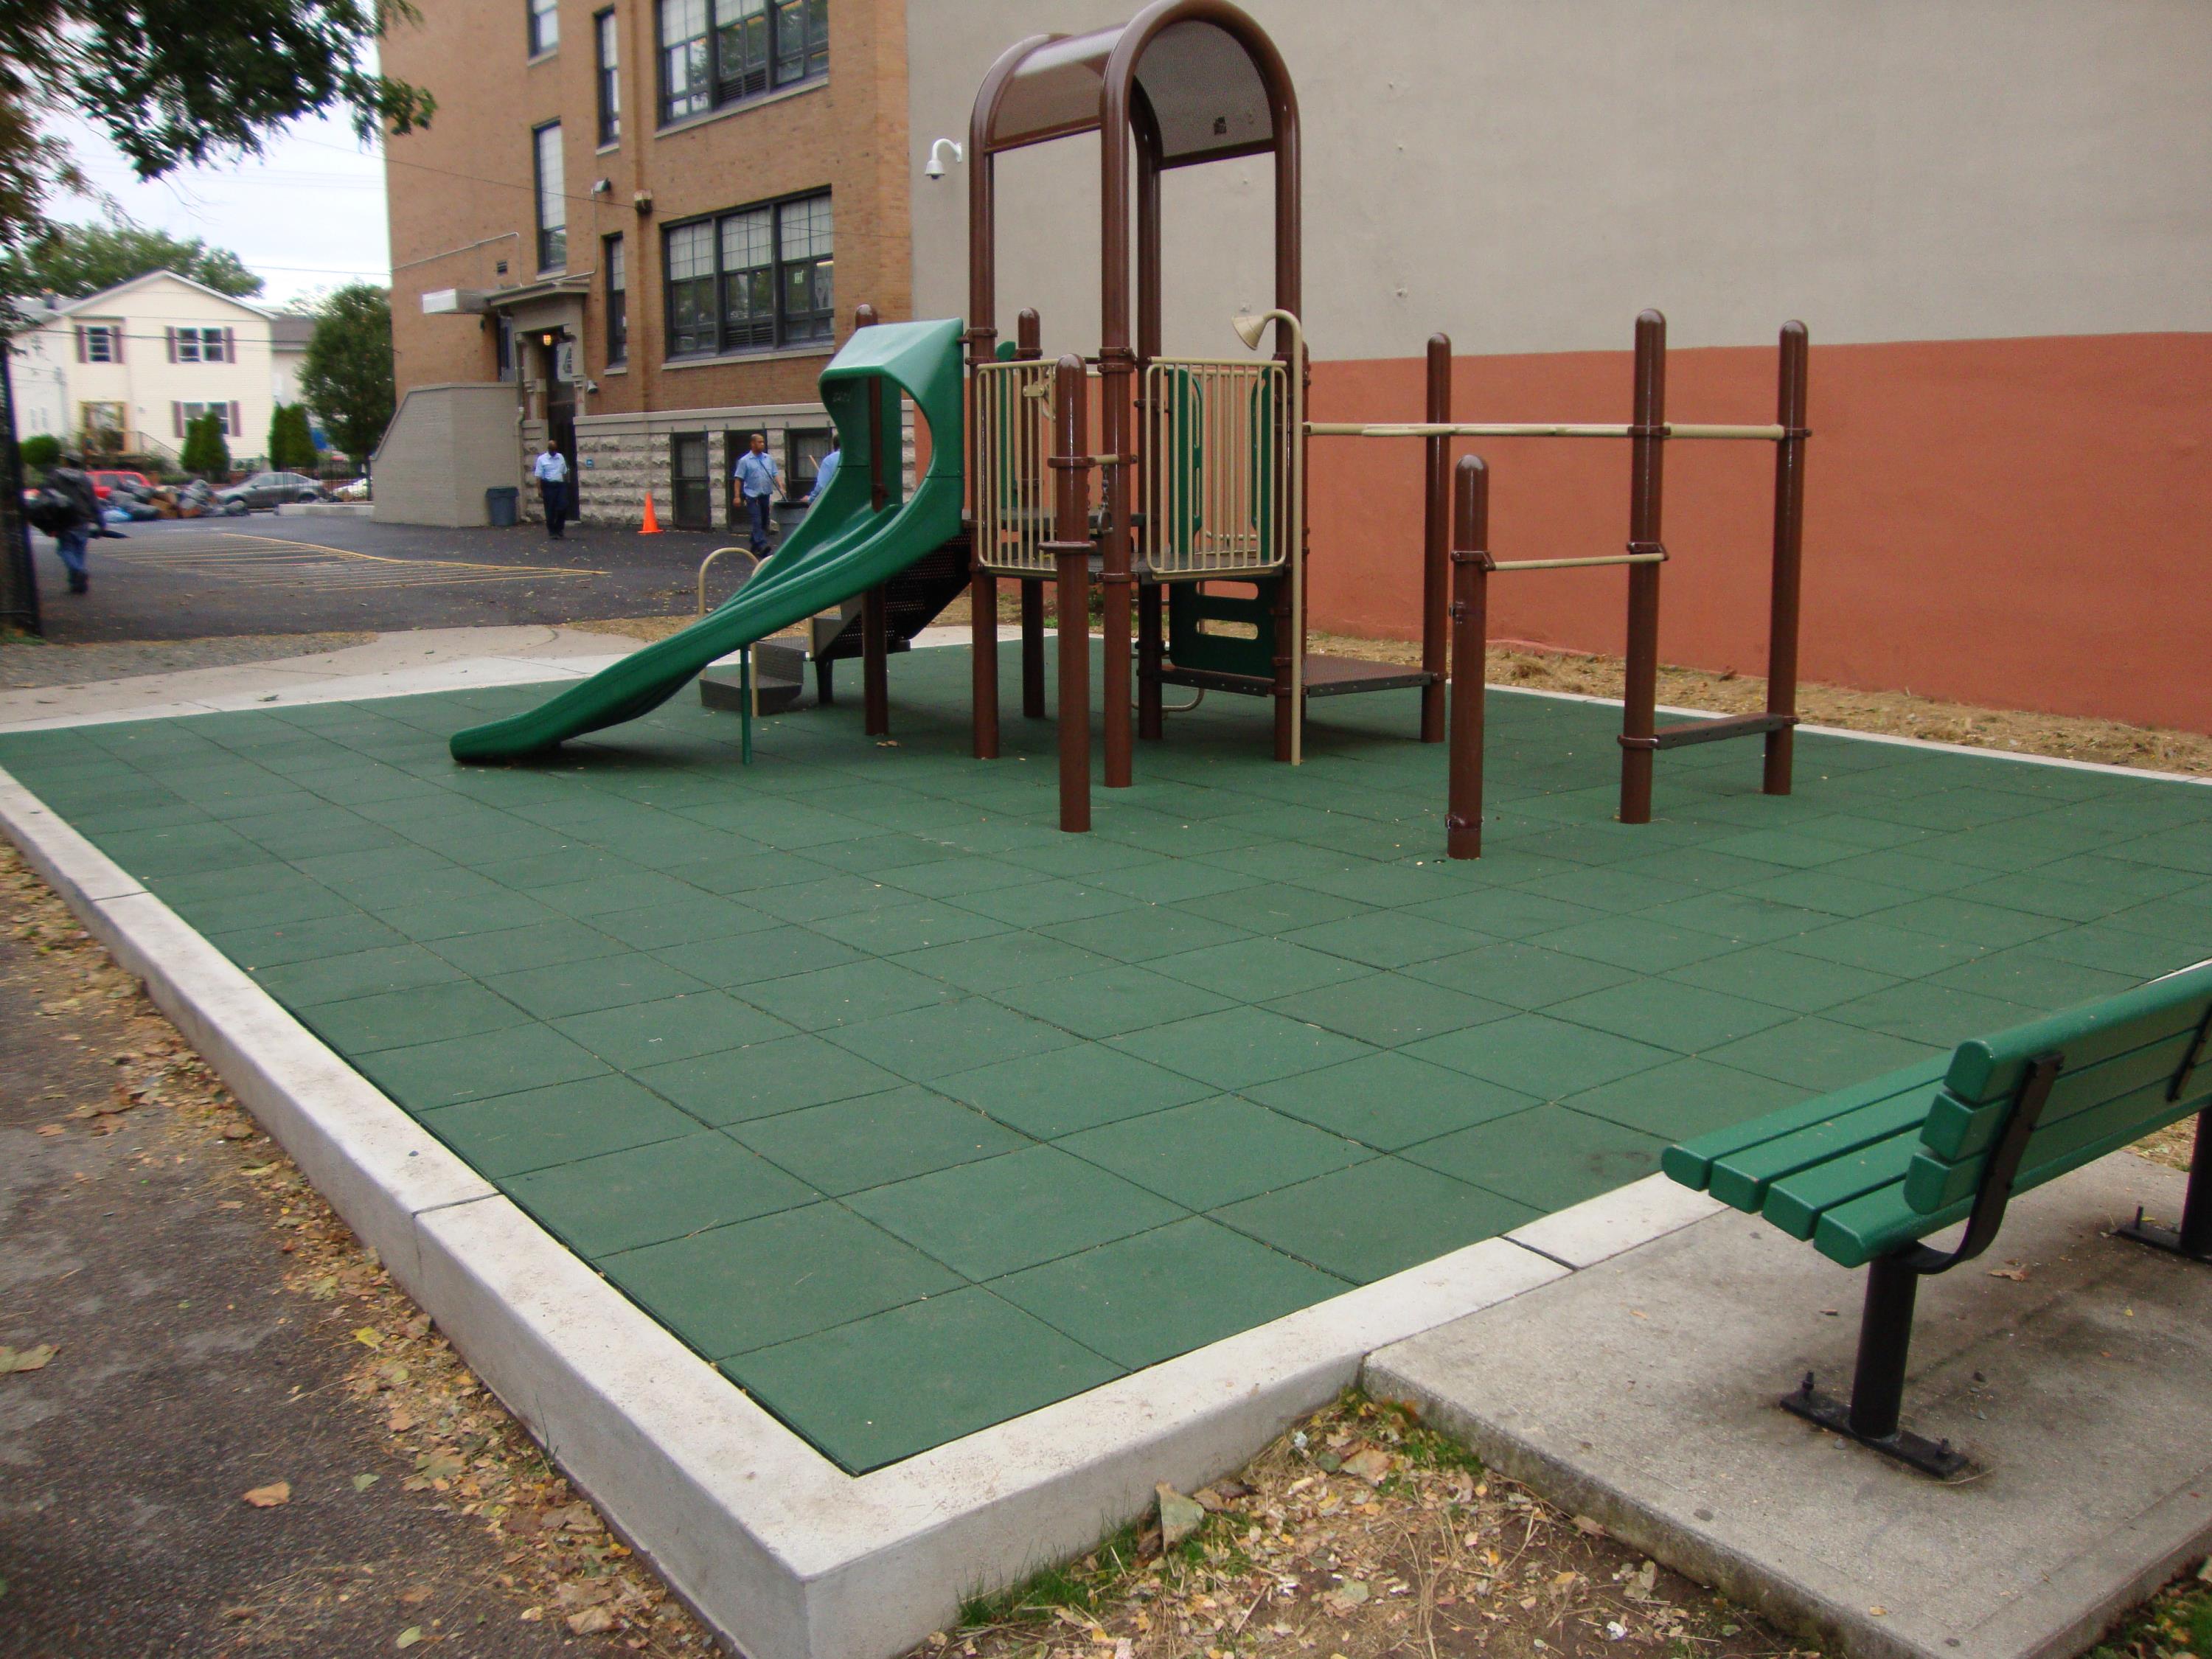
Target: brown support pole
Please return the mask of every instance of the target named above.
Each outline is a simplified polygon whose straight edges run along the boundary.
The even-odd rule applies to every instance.
[[[1778,421],[1786,433],[1777,447],[1774,529],[1766,711],[1770,715],[1796,717],[1799,642],[1808,353],[1808,333],[1801,320],[1785,324],[1780,333]],[[1785,725],[1765,736],[1763,789],[1767,794],[1785,795],[1791,792],[1794,759],[1794,727]]]
[[[1025,718],[1042,719],[1046,714],[1043,638],[1043,582],[1042,578],[1023,578],[1019,584],[1023,713]],[[1018,315],[1016,360],[1034,362],[1042,356],[1040,317],[1034,308],[1024,308]],[[994,642],[996,617],[993,617]]]
[[[1651,815],[1661,566],[1655,562],[1629,566],[1623,730],[1619,740],[1623,749],[1619,819],[1625,823],[1648,823]],[[1646,309],[1637,318],[1629,552],[1661,552],[1665,404],[1665,319],[1658,311]]]
[[[1431,679],[1422,693],[1421,740],[1425,743],[1441,742],[1446,735],[1448,623],[1446,610],[1453,584],[1448,556],[1451,548],[1452,479],[1449,440],[1439,435],[1425,439],[1425,476],[1422,639],[1422,666]],[[1431,335],[1427,343],[1425,421],[1432,424],[1448,424],[1452,420],[1452,360],[1449,337],[1441,332]]]
[[[1477,456],[1462,458],[1455,468],[1449,568],[1450,672],[1449,690],[1448,857],[1457,860],[1480,857],[1485,735],[1485,667],[1486,657],[1486,592],[1491,558],[1487,547],[1488,481],[1486,463]]]
[[[978,518],[975,491],[981,487],[972,444],[981,426],[975,400],[979,385],[975,368],[994,360],[997,337],[995,325],[995,167],[989,147],[989,120],[996,99],[1016,60],[1011,53],[994,67],[980,93],[971,123],[967,157],[969,172],[969,311],[967,436],[970,446],[967,471],[969,522]],[[998,580],[982,563],[980,546],[971,556],[971,751],[976,759],[997,759],[1000,750],[997,635]]]
[[[1159,155],[1162,141],[1149,101],[1140,97],[1133,100],[1131,112],[1137,162],[1136,199],[1136,345],[1140,388],[1144,367],[1162,354],[1162,224]],[[1137,735],[1143,741],[1164,738],[1164,693],[1163,589],[1156,580],[1137,588]],[[1148,488],[1149,473],[1129,473],[1127,488]],[[1140,407],[1136,422],[1139,432],[1149,432],[1150,410]]]
[[[1139,696],[1138,736],[1140,739],[1157,740],[1164,738],[1164,704],[1161,673],[1164,658],[1163,616],[1164,589],[1157,582],[1140,586],[1138,592],[1137,635]]]
[[[864,680],[864,732],[871,737],[888,734],[887,657],[888,652],[884,588],[879,584],[867,588],[861,598]],[[880,383],[871,386],[870,453],[872,509],[879,513],[890,503],[890,493],[889,477],[889,435],[885,431],[885,400]]]
[[[1054,451],[1048,464],[1059,473],[1054,540],[1050,544],[1056,566],[1060,828],[1070,833],[1091,830],[1088,613],[1089,562],[1092,548],[1089,521],[1089,471],[1092,465],[1087,438],[1087,377],[1082,359],[1071,354],[1058,359],[1054,408]]]

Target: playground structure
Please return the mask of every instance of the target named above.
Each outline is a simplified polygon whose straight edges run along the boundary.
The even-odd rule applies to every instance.
[[[1620,821],[1649,822],[1656,753],[1686,744],[1760,735],[1766,793],[1790,792],[1793,757],[1805,443],[1806,331],[1794,321],[1783,329],[1778,420],[1766,425],[1669,422],[1665,413],[1665,319],[1650,310],[1637,319],[1633,418],[1626,423],[1455,422],[1449,338],[1428,341],[1425,420],[1417,422],[1314,422],[1304,415],[1310,368],[1303,333],[1299,118],[1288,70],[1266,33],[1228,0],[1157,0],[1125,25],[1080,35],[1033,34],[1008,47],[981,80],[969,132],[969,316],[959,321],[879,324],[868,307],[821,381],[848,454],[859,454],[782,548],[714,613],[529,714],[455,735],[459,760],[518,758],[644,713],[732,653],[740,666],[702,694],[740,713],[746,758],[763,689],[751,647],[781,629],[807,622],[809,647],[774,652],[815,665],[823,703],[836,656],[861,658],[866,733],[889,732],[887,660],[964,590],[971,601],[973,755],[1000,755],[999,587],[1018,583],[1023,714],[1046,716],[1043,588],[1053,582],[1060,618],[1088,617],[1093,584],[1101,592],[1103,785],[1132,784],[1135,742],[1164,738],[1168,686],[1271,699],[1274,757],[1297,765],[1312,700],[1369,691],[1419,690],[1420,740],[1452,744],[1448,840],[1453,857],[1480,856],[1484,597],[1491,572],[1622,565],[1629,572]],[[1767,708],[1756,714],[1657,726],[1656,703],[1664,449],[1675,440],[1771,442],[1777,452]],[[1419,666],[1310,655],[1306,647],[1308,450],[1315,437],[1425,441],[1422,655]],[[997,329],[995,157],[1013,150],[1094,131],[1102,136],[1102,337],[1096,356],[1043,359],[1038,313],[1023,309],[1012,342]],[[1167,170],[1259,155],[1273,161],[1273,306],[1232,325],[1255,352],[1273,325],[1273,355],[1242,360],[1168,357],[1163,341],[1161,179]],[[1486,550],[1479,466],[1453,526],[1454,441],[1528,437],[1626,440],[1631,447],[1628,538],[1621,553],[1500,562]],[[1057,629],[1060,828],[1089,829],[1092,771],[1087,628]],[[929,463],[910,500],[902,495],[903,404],[908,398],[928,437]],[[781,707],[797,696],[797,667],[779,685]]]

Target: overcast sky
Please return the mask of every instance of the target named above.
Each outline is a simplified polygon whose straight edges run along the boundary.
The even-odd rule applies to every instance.
[[[79,121],[52,122],[47,130],[69,141],[88,179],[141,225],[230,249],[265,282],[261,303],[280,304],[296,295],[364,278],[389,281],[389,257],[381,149],[364,150],[343,119],[297,123],[270,144],[261,160],[181,170],[154,183],[139,182],[128,164],[97,130]],[[101,217],[99,204],[82,198],[58,202],[54,217],[82,222]]]

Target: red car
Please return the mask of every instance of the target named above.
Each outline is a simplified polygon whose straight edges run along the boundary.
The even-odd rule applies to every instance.
[[[90,471],[88,475],[93,482],[97,497],[104,499],[109,495],[112,487],[118,483],[127,483],[143,489],[152,489],[155,482],[140,471],[98,470]]]

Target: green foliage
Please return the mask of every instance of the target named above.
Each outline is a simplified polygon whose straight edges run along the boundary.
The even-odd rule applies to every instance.
[[[300,385],[309,406],[319,414],[334,443],[358,465],[374,450],[395,410],[390,296],[386,289],[367,283],[337,289],[321,306],[304,356]]]
[[[227,479],[230,468],[230,458],[220,415],[211,412],[188,422],[179,463],[185,471],[218,481]]]
[[[0,5],[0,252],[15,252],[37,240],[49,228],[45,211],[58,191],[85,184],[65,139],[52,136],[46,117],[88,120],[121,151],[141,179],[156,179],[183,165],[261,151],[270,135],[295,118],[332,109],[347,112],[365,143],[386,129],[401,133],[428,122],[435,103],[426,92],[375,72],[372,51],[380,33],[416,15],[408,0],[7,0]]]
[[[319,461],[319,453],[313,444],[307,408],[304,404],[279,404],[275,405],[270,429],[267,451],[269,465],[273,469],[313,473]]]
[[[26,468],[43,472],[57,464],[61,450],[60,440],[51,434],[37,434],[21,441],[19,451],[21,462]]]
[[[230,250],[210,247],[201,238],[181,239],[118,218],[106,224],[54,226],[0,262],[0,294],[17,295],[52,293],[71,297],[88,295],[155,270],[168,270],[229,295],[242,297],[258,294],[264,284]]]
[[[1141,1564],[1139,1541],[1144,1528],[1141,1522],[1131,1522],[1105,1539],[1088,1555],[1079,1560],[1047,1567],[1018,1585],[994,1595],[964,1598],[958,1622],[964,1629],[1051,1621],[1057,1608],[1094,1614],[1120,1589],[1126,1577]]]

